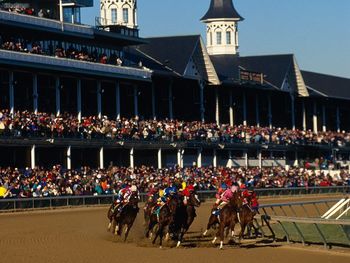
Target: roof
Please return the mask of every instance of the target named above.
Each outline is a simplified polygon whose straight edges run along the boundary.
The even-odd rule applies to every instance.
[[[244,18],[239,15],[234,6],[232,0],[211,0],[211,3],[209,8],[207,12],[201,19],[201,21],[203,21],[213,19],[222,19],[222,18],[235,20],[240,21],[244,20]]]
[[[143,53],[151,57],[159,63],[164,65],[180,75],[183,75],[185,71],[189,61],[199,40],[200,40],[200,35],[191,35],[187,36],[179,36],[159,37],[147,38],[149,44],[141,45],[137,48]]]
[[[350,79],[341,77],[334,76],[318,73],[306,71],[301,71],[303,77],[308,88],[315,92],[310,94],[316,93],[319,96],[342,99],[350,100]]]
[[[239,57],[235,55],[212,55],[210,57],[218,75],[219,79],[224,82],[227,81],[231,81],[238,80],[239,78]]]

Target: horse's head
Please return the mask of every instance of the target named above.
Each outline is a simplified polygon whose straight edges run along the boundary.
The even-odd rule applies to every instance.
[[[198,196],[195,191],[192,191],[189,197],[188,204],[191,205],[196,206],[194,207],[199,207],[201,203],[198,197]]]
[[[178,200],[177,196],[173,195],[170,195],[168,201],[168,203],[167,203],[170,210],[173,215],[176,211],[176,209],[178,205]]]
[[[242,205],[243,207],[243,202],[241,198],[239,197],[241,196],[240,192],[235,192],[234,191],[233,196],[230,200],[230,205],[234,207],[237,210],[241,209]]]

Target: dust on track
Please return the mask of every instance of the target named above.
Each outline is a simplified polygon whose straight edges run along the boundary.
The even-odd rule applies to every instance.
[[[144,230],[142,209],[137,218],[126,243],[122,242],[120,238],[112,235],[106,231],[107,224],[106,207],[90,208],[81,208],[69,210],[41,211],[0,215],[0,257],[10,262],[53,262],[80,262],[84,263],[97,262],[177,262],[181,261],[200,262],[230,262],[241,261],[248,262],[289,263],[334,262],[341,263],[350,262],[350,254],[347,250],[340,252],[323,250],[316,247],[310,250],[298,246],[292,247],[277,243],[271,243],[265,240],[245,240],[240,248],[236,245],[226,245],[224,250],[220,251],[210,243],[211,237],[204,237],[200,236],[206,225],[210,207],[210,203],[204,203],[198,211],[198,216],[185,239],[186,240],[182,248],[172,248],[175,244],[171,242],[166,243],[163,249],[153,246],[150,240],[144,238]],[[266,198],[263,203],[269,202]]]

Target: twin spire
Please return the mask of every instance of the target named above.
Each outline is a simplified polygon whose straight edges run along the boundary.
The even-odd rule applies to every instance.
[[[238,21],[243,21],[244,19],[243,17],[239,15],[234,6],[232,0],[211,0],[211,3],[209,9],[205,15],[201,18],[201,21],[205,22],[206,20],[219,19],[228,19]]]

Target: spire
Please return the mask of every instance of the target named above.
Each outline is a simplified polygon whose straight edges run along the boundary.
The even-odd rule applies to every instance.
[[[243,21],[244,19],[245,18],[241,17],[234,7],[232,0],[211,0],[211,3],[209,9],[205,15],[201,18],[201,21],[212,20],[217,19],[221,19],[239,21]]]

